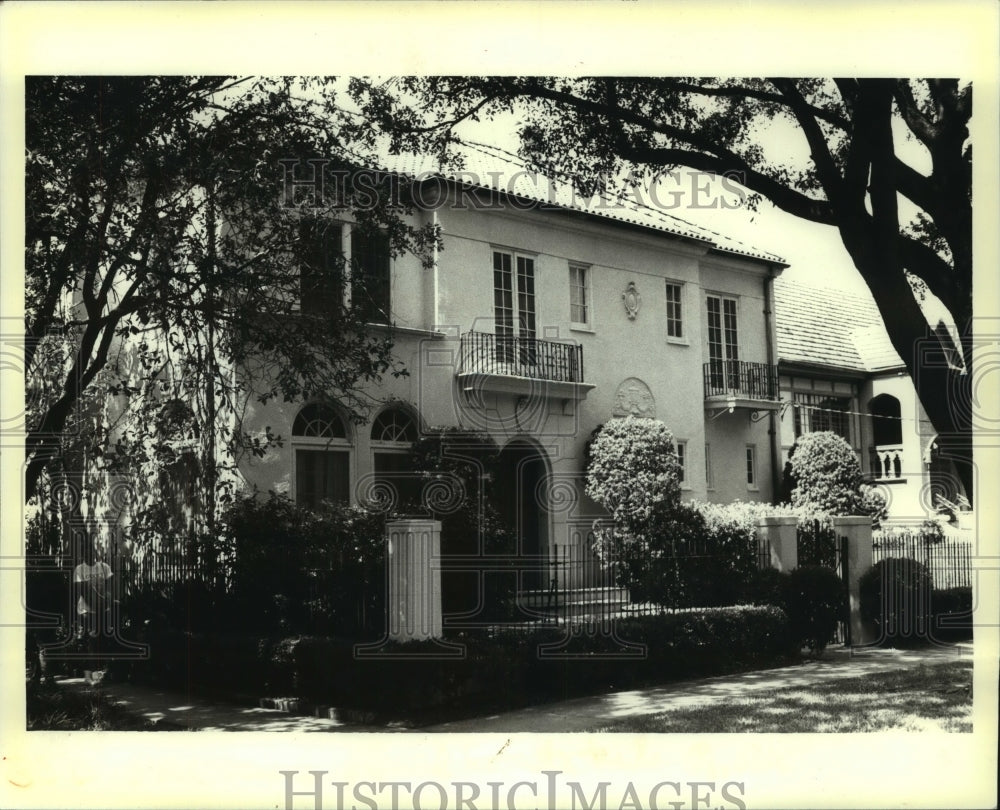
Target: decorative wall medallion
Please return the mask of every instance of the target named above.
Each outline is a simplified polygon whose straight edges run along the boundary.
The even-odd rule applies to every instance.
[[[641,305],[641,296],[636,287],[634,282],[629,282],[625,291],[622,296],[624,303],[627,316],[630,320],[634,320],[637,316]]]
[[[615,395],[612,413],[614,417],[634,416],[638,417],[655,418],[655,400],[649,388],[642,380],[634,377],[625,379],[618,387]]]

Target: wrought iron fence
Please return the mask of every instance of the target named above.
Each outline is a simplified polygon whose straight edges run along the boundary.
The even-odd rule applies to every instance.
[[[847,558],[847,537],[840,537],[832,526],[827,526],[818,520],[799,522],[797,529],[797,561],[799,566],[821,566],[833,570],[842,580],[844,588],[843,617],[838,623],[830,643],[837,644],[850,644],[850,607],[846,573]]]
[[[616,540],[593,545],[558,545],[550,550],[548,557],[521,561],[522,581],[545,582],[542,587],[519,590],[516,596],[519,616],[512,624],[526,628],[543,624],[590,625],[628,617],[657,615],[691,609],[734,605],[746,601],[752,592],[756,570],[770,567],[770,544],[766,536],[721,543],[713,538],[677,538],[657,548],[637,541]]]
[[[945,535],[922,533],[877,532],[873,534],[873,564],[888,558],[897,557],[913,559],[927,567],[932,577],[934,589],[942,589],[972,586],[972,542]]]

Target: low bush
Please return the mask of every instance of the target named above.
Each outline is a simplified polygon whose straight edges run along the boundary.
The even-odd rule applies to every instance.
[[[838,621],[848,618],[846,594],[842,579],[830,568],[823,566],[802,566],[790,572],[787,582],[785,609],[788,616],[790,631],[795,642],[807,647],[816,654],[820,655],[834,635]]]
[[[859,585],[860,591],[860,610],[862,619],[875,625],[883,642],[896,643],[904,641],[926,640],[930,637],[932,577],[927,567],[918,561],[903,557],[889,557],[878,562],[861,577]]]
[[[972,622],[973,598],[972,587],[952,587],[954,588],[932,590],[931,603],[933,615],[932,631],[937,640],[954,641],[972,638],[973,633]]]
[[[710,675],[781,663],[792,654],[785,612],[773,606],[743,606],[700,610],[619,620],[610,632],[569,632],[563,627],[541,627],[528,633],[472,631],[447,640],[465,650],[458,657],[436,642],[388,643],[369,648],[369,655],[357,656],[354,642],[345,638],[309,636],[280,638],[222,637],[170,631],[151,639],[152,658],[135,666],[134,679],[163,686],[253,696],[295,696],[307,701],[364,711],[380,717],[404,715],[419,718],[421,711],[445,708],[456,710],[507,708],[535,700],[597,692],[700,675]]]

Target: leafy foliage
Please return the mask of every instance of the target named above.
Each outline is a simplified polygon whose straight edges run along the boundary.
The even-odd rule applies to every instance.
[[[971,150],[968,125],[972,110],[972,85],[953,79],[878,79],[635,77],[448,76],[353,81],[350,90],[370,129],[389,132],[393,149],[432,150],[453,166],[462,163],[455,146],[470,121],[512,122],[520,134],[521,154],[529,165],[575,185],[583,196],[610,185],[626,192],[634,182],[650,182],[680,166],[726,178],[750,192],[750,203],[763,198],[796,217],[837,228],[846,252],[873,293],[893,345],[907,365],[932,423],[951,445],[967,494],[972,491],[968,419],[954,409],[955,400],[968,401],[971,372],[972,265]],[[937,363],[917,369],[912,347],[926,338],[927,324],[913,287],[931,292],[952,313],[959,341],[938,333],[944,351],[958,348],[964,370]],[[798,133],[799,149],[775,151],[769,136],[777,125]],[[930,172],[913,157],[929,158]]]
[[[610,420],[603,426],[590,443],[590,457],[587,469],[586,494],[608,511],[621,531],[638,532],[653,515],[654,509],[661,509],[667,514],[680,504],[680,469],[675,450],[673,436],[665,424],[660,421],[629,416]]]
[[[863,620],[874,624],[879,630],[880,640],[892,643],[909,640],[926,640],[930,638],[931,628],[931,604],[933,581],[930,571],[922,562],[906,557],[888,557],[878,562],[860,578],[860,612]]]
[[[171,438],[158,430],[158,408],[174,399],[188,404],[200,428],[195,445],[211,510],[220,478],[212,467],[261,448],[239,431],[240,415],[250,399],[301,398],[320,392],[359,412],[366,405],[360,390],[385,374],[406,372],[391,354],[391,335],[368,332],[362,297],[322,317],[300,310],[301,268],[317,262],[317,223],[352,217],[362,232],[386,232],[393,254],[411,251],[426,261],[438,231],[404,224],[409,202],[375,177],[368,183],[327,183],[336,193],[303,197],[285,194],[286,171],[298,160],[321,159],[328,173],[353,178],[368,163],[365,143],[349,144],[333,80],[247,79],[220,77],[49,77],[29,77],[26,83],[25,365],[28,370],[27,497],[35,496],[42,473],[64,459],[78,472],[77,456],[104,471],[146,479],[162,463]],[[339,271],[361,291],[365,280],[343,262]]]
[[[821,654],[833,636],[838,621],[847,618],[847,608],[846,591],[842,580],[832,569],[825,566],[801,566],[791,571],[787,583],[786,601],[784,607],[789,618],[792,636],[798,642],[807,646],[816,654]]]
[[[863,503],[862,489],[864,479],[856,453],[844,439],[831,431],[818,431],[801,436],[790,451],[788,466],[791,503],[795,507],[817,510],[833,516],[861,514]]]

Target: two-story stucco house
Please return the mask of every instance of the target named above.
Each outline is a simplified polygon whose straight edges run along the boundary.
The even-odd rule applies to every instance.
[[[502,449],[502,509],[518,531],[524,552],[544,554],[562,547],[582,549],[598,508],[583,495],[585,445],[594,429],[612,417],[631,414],[662,419],[676,436],[685,497],[716,501],[771,500],[780,469],[777,421],[779,402],[771,312],[773,279],[786,266],[782,260],[636,203],[599,197],[587,204],[565,189],[512,165],[504,155],[470,149],[462,174],[428,173],[425,161],[394,158],[388,169],[416,177],[415,194],[425,203],[419,215],[440,225],[444,245],[428,270],[413,256],[398,257],[353,235],[350,221],[328,223],[327,239],[374,278],[373,321],[392,324],[396,350],[410,376],[386,380],[371,394],[384,403],[367,425],[351,425],[331,402],[270,403],[249,412],[243,426],[250,431],[268,428],[286,438],[284,445],[242,465],[247,485],[284,492],[307,505],[324,498],[362,503],[375,484],[405,481],[406,447],[422,430],[455,425],[490,433]],[[311,293],[302,306],[322,306],[322,297]]]
[[[782,410],[781,427],[782,458],[786,457],[797,436],[813,431],[830,430],[845,438],[858,453],[863,471],[887,498],[889,522],[916,523],[934,516],[945,502],[953,503],[965,494],[951,462],[937,454],[936,433],[921,405],[904,364],[890,342],[875,304],[871,297],[795,283],[783,278],[775,284],[775,303],[781,396],[788,406]]]

